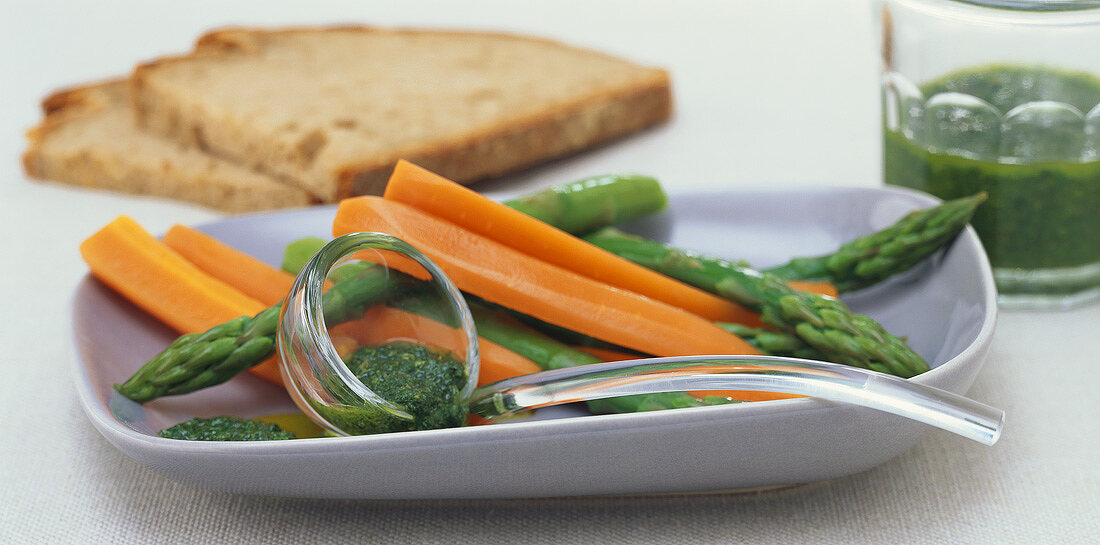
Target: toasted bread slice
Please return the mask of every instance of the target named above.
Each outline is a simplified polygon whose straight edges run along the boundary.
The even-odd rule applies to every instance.
[[[143,127],[181,142],[295,182],[323,200],[331,201],[354,195],[380,193],[396,161],[402,157],[464,184],[579,151],[668,119],[672,101],[668,74],[663,70],[644,67],[614,57],[545,40],[506,34],[344,27],[271,30],[235,29],[217,31],[203,36],[189,55],[160,59],[137,67],[132,79],[136,112]]]
[[[262,174],[137,129],[128,98],[128,84],[122,79],[58,92],[45,99],[42,105],[46,118],[28,133],[29,146],[23,157],[24,169],[32,177],[86,187],[184,200],[232,213],[308,205],[315,200],[307,192]]]

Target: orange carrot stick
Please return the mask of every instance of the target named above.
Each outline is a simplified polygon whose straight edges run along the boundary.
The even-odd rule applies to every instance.
[[[246,315],[251,316],[264,309],[265,305],[207,274],[152,236],[129,217],[120,216],[87,239],[80,246],[81,253],[94,276],[150,314],[182,334],[202,332],[218,324]]]
[[[336,326],[332,330],[333,335],[348,335],[363,345],[375,345],[394,340],[409,340],[424,343],[464,356],[461,330],[420,315],[391,307],[380,305],[369,309],[361,319]],[[479,386],[517,376],[538,372],[540,368],[529,360],[495,343],[479,337],[480,361]]]
[[[741,390],[715,391],[700,390],[702,391],[690,391],[689,394],[699,398],[712,397],[724,397],[732,400],[739,401],[749,402],[799,398],[804,396],[774,392]]]
[[[217,325],[246,315],[252,316],[264,309],[265,305],[204,272],[147,232],[129,217],[120,216],[87,239],[80,246],[81,254],[95,277],[159,320],[182,334],[199,333]],[[281,386],[282,382],[274,357],[249,370],[260,376]]]
[[[279,304],[290,290],[295,278],[284,271],[275,268],[200,231],[181,225],[175,225],[164,235],[163,242],[206,273],[268,306]],[[264,362],[250,369],[251,372],[276,384],[283,385],[276,355]]]
[[[838,291],[835,285],[830,282],[821,280],[790,280],[785,283],[795,289],[807,292],[834,297],[838,297]]]
[[[175,225],[164,235],[163,242],[203,271],[268,306],[279,304],[290,290],[294,281],[294,277],[224,243],[204,233],[182,225]]]
[[[399,161],[389,181],[384,194],[385,199],[404,203],[524,253],[596,280],[661,301],[699,315],[710,320],[760,325],[757,314],[733,302],[688,285],[617,256],[570,234],[479,194],[472,190],[406,161]],[[797,289],[830,290],[835,296],[835,288],[826,283],[804,283]]]
[[[264,304],[206,273],[154,237],[129,217],[120,216],[80,244],[80,252],[93,275],[149,314],[182,334],[196,334],[241,316],[252,316],[264,309]],[[263,379],[284,385],[274,356],[249,370]]]
[[[509,247],[403,204],[374,197],[359,197],[341,201],[333,226],[334,236],[359,231],[384,232],[405,240],[436,262],[459,288],[483,298],[545,321],[632,349],[661,356],[700,354],[754,354],[759,353],[744,341],[697,315],[652,299],[602,283],[524,254]],[[390,265],[401,266],[395,259]],[[412,275],[417,270],[405,270]]]
[[[646,296],[686,310],[713,321],[729,321],[741,323],[754,320],[754,313],[736,304],[637,265],[534,218],[406,161],[399,161],[386,187],[384,199],[404,203],[534,257],[610,285]]]
[[[572,349],[587,353],[605,362],[612,362],[643,358],[644,356],[639,356],[618,351],[601,348],[584,346],[571,346]]]

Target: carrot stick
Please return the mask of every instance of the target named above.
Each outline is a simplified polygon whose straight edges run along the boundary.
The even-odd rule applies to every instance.
[[[294,281],[294,277],[226,244],[204,233],[182,225],[175,225],[163,237],[163,242],[203,271],[268,306],[280,303],[290,290]]]
[[[142,227],[128,217],[120,216],[87,239],[80,246],[81,253],[94,276],[150,314],[182,334],[203,332],[213,326],[245,315],[251,316],[266,308],[263,304],[205,273],[145,231]]]
[[[532,217],[481,195],[472,190],[406,161],[399,161],[386,187],[384,198],[406,204],[529,255],[599,281],[658,300],[694,313],[710,320],[760,325],[757,314],[733,302],[688,285],[633,263]],[[806,287],[836,291],[831,285],[819,286],[815,283]]]
[[[572,349],[587,353],[598,358],[604,362],[610,362],[623,361],[642,358],[646,356],[639,356],[618,351],[595,347],[579,346],[571,346]]]
[[[264,309],[265,305],[204,272],[144,230],[141,226],[126,216],[120,216],[87,239],[80,245],[80,252],[95,277],[162,322],[182,334],[201,333],[214,326],[245,315],[252,316]],[[282,386],[282,381],[274,357],[251,369],[256,374]]]
[[[838,297],[838,290],[835,285],[830,282],[821,280],[790,280],[785,283],[795,289],[807,292],[834,297]]]
[[[423,316],[383,305],[368,309],[363,318],[333,327],[333,334],[349,335],[362,345],[376,345],[395,340],[410,340],[420,342],[453,352],[460,356],[464,356],[463,336],[460,330]],[[495,343],[479,337],[480,361],[479,386],[505,379],[540,371],[539,367],[529,360]]]
[[[440,267],[460,289],[542,320],[629,348],[661,356],[700,354],[754,354],[759,353],[744,341],[695,314],[589,278],[532,257],[487,238],[398,202],[375,197],[359,197],[341,201],[333,226],[334,236],[359,231],[384,232],[402,239],[422,251]],[[391,266],[402,267],[403,263],[393,259]],[[416,268],[404,272],[418,274]]]
[[[687,393],[699,398],[714,397],[724,397],[733,400],[747,402],[766,401],[804,397],[800,395],[761,391],[739,390],[717,391],[702,390],[698,391],[691,391]]]

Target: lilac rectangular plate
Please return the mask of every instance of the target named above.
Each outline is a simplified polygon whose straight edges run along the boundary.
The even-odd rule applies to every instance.
[[[201,443],[157,438],[154,431],[195,416],[233,415],[250,416],[294,411],[294,406],[278,387],[246,375],[205,391],[139,405],[115,395],[110,385],[121,382],[176,335],[88,276],[78,285],[73,302],[73,328],[77,349],[76,380],[83,407],[96,428],[123,453],[172,479],[200,487],[229,492],[300,497],[386,499],[527,497],[680,492],[743,489],[804,483],[840,477],[869,469],[907,450],[932,428],[873,410],[808,398],[633,414],[594,416],[574,407],[545,409],[535,418],[498,425],[369,436],[255,443]],[[828,189],[790,191],[768,190],[673,194],[668,212],[628,226],[629,230],[670,241],[676,245],[767,267],[793,256],[826,253],[852,237],[885,227],[910,210],[936,204],[930,196],[901,189]],[[895,334],[908,336],[912,346],[935,368],[912,380],[964,394],[985,360],[996,317],[995,292],[988,262],[976,235],[969,228],[945,251],[897,279],[844,298],[855,311],[874,317]],[[287,242],[307,235],[328,236],[333,206],[236,217],[205,225],[201,229],[274,265]]]

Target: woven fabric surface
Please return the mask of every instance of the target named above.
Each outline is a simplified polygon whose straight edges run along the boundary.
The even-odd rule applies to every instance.
[[[9,485],[0,488],[0,541],[18,543],[379,543],[727,543],[741,540],[754,543],[1084,543],[1100,534],[1100,522],[1093,516],[1099,504],[1100,474],[1094,462],[1100,439],[1095,419],[1080,418],[1098,409],[1090,381],[1078,379],[1091,365],[1081,357],[1043,358],[1048,349],[1033,341],[1038,338],[1087,338],[1100,318],[1100,308],[1057,314],[1006,313],[1002,317],[990,357],[970,394],[1009,412],[1003,440],[989,449],[937,430],[903,455],[863,474],[832,481],[758,493],[540,499],[528,500],[382,502],[364,501],[320,501],[242,496],[208,492],[170,482],[122,455],[95,432],[78,407],[72,387],[64,380],[45,392],[32,392],[20,385],[43,381],[68,363],[66,349],[44,349],[39,355],[46,364],[20,368],[20,380],[0,382],[3,405],[0,479]]]

